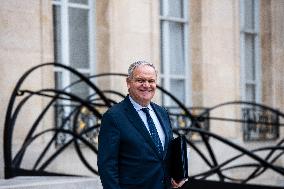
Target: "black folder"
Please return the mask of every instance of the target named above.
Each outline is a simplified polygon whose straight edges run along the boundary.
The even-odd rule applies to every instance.
[[[184,135],[181,135],[176,138],[173,139],[170,144],[170,159],[169,157],[170,163],[169,161],[170,169],[170,175],[174,180],[178,182],[188,177],[188,165],[187,152],[186,139]]]

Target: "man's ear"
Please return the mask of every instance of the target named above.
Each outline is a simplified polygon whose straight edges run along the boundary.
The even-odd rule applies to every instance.
[[[128,76],[126,79],[127,87],[129,90],[130,86],[129,87],[130,83],[129,85],[130,81],[129,77]]]

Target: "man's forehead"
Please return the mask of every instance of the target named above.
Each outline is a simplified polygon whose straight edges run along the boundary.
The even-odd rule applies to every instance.
[[[150,69],[155,71],[155,70],[152,66],[144,64],[142,65],[137,66],[134,70],[143,69]]]
[[[156,76],[156,73],[154,72],[134,72],[133,75],[135,78],[154,78],[155,80]]]
[[[152,75],[150,74],[156,75],[156,72],[154,68],[148,65],[141,65],[137,67],[133,70],[133,75],[141,74],[150,75]]]

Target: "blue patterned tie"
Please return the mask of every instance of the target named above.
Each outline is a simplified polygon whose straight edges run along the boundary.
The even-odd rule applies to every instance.
[[[148,108],[142,108],[141,110],[146,114],[147,120],[148,125],[151,136],[157,148],[160,155],[162,155],[163,149],[162,144],[159,137],[157,130],[153,121],[153,120],[150,115],[149,110]]]

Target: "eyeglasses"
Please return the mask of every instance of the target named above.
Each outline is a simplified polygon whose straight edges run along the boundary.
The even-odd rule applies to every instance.
[[[157,83],[156,82],[156,80],[154,79],[150,79],[146,80],[148,79],[138,78],[134,78],[134,80],[133,78],[134,82],[141,84],[144,84],[148,82],[150,85],[153,84]]]

